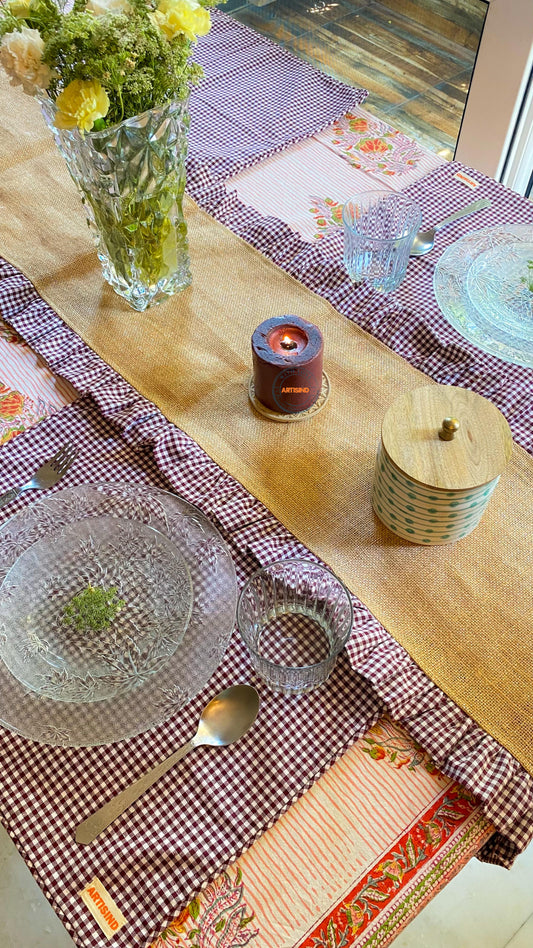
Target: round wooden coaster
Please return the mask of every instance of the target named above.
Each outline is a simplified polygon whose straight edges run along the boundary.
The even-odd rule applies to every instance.
[[[322,385],[321,390],[316,402],[306,410],[300,412],[289,414],[279,412],[275,412],[263,405],[256,397],[253,376],[250,380],[249,387],[249,397],[252,404],[258,413],[271,420],[285,423],[302,421],[307,420],[320,412],[324,407],[329,399],[330,391],[330,382],[327,375],[323,370],[322,377]]]

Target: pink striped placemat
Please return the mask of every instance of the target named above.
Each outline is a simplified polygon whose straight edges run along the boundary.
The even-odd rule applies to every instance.
[[[309,241],[321,240],[331,233],[342,229],[341,213],[344,202],[354,194],[374,189],[401,190],[443,164],[445,160],[417,144],[356,104],[348,113],[321,132],[230,177],[225,184],[226,192],[236,192],[241,203],[252,207],[264,217],[273,217],[288,224],[292,231]]]
[[[326,687],[293,703],[271,694],[256,682],[240,638],[234,634],[223,662],[201,693],[164,724],[126,742],[93,748],[54,747],[35,743],[4,729],[0,731],[3,767],[2,821],[74,940],[84,948],[103,944],[97,924],[79,908],[78,893],[96,875],[111,894],[121,892],[120,906],[129,924],[114,937],[117,945],[145,944],[208,881],[244,850],[378,718],[382,708],[371,687],[358,678],[344,655]],[[153,485],[175,490],[202,509],[218,525],[232,553],[240,585],[257,565],[272,558],[272,533],[276,532],[275,556],[306,555],[306,551],[251,496],[203,454],[198,446],[175,428],[89,351],[83,351],[85,375],[106,415],[87,395],[16,438],[1,449],[0,490],[27,479],[37,460],[51,456],[67,439],[77,444],[81,453],[59,487],[101,480]],[[252,732],[232,749],[198,751],[151,789],[139,806],[116,821],[111,829],[86,848],[74,841],[75,828],[88,812],[193,736],[202,707],[218,690],[240,681],[253,681],[261,691],[261,712]],[[4,575],[10,552],[8,515],[33,502],[28,492],[1,513],[5,526],[0,547],[0,579]],[[80,344],[72,333],[62,352],[73,369]],[[358,607],[356,627],[369,630],[375,620]],[[163,455],[168,467],[168,479],[160,472]]]

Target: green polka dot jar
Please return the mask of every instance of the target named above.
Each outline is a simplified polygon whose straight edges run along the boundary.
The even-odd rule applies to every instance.
[[[490,401],[468,390],[446,385],[431,385],[408,392],[390,407],[383,420],[381,442],[378,448],[372,496],[373,509],[384,525],[398,536],[417,544],[432,545],[451,543],[470,534],[479,523],[512,453],[512,436],[505,417]]]

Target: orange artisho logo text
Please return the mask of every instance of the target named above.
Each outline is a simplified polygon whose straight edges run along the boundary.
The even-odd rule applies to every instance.
[[[281,393],[289,393],[293,394],[302,393],[309,393],[309,387],[285,387],[281,389]]]
[[[119,923],[110,910],[103,899],[94,887],[90,887],[86,891],[111,929],[115,931],[120,927]]]

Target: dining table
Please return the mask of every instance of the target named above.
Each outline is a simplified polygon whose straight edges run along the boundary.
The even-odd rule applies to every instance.
[[[15,526],[36,504],[78,485],[126,485],[133,497],[180,497],[215,528],[232,557],[239,590],[258,567],[294,556],[326,563],[348,585],[355,613],[351,637],[325,686],[297,698],[271,692],[256,675],[236,629],[200,691],[189,693],[158,672],[156,682],[165,698],[155,726],[124,738],[82,747],[44,717],[29,737],[18,723],[27,693],[16,707],[0,695],[1,821],[75,945],[220,948],[326,948],[386,946],[473,856],[508,868],[533,837],[531,576],[532,368],[505,360],[469,341],[444,318],[432,282],[441,253],[468,234],[504,225],[533,226],[533,204],[473,168],[441,159],[364,108],[367,94],[327,76],[218,10],[195,52],[206,76],[191,95],[186,211],[193,277],[191,287],[144,313],[133,312],[104,282],[75,188],[33,101],[1,79],[0,195],[3,208],[0,250],[0,492],[23,483],[67,441],[76,445],[78,457],[56,486],[38,494],[28,490],[0,510],[0,582],[16,560]],[[384,413],[400,395],[433,383],[470,389],[500,408],[513,433],[513,457],[478,529],[455,544],[425,548],[393,536],[376,518],[371,503],[373,473]],[[405,279],[392,294],[353,284],[343,265],[342,206],[351,195],[371,189],[405,193],[419,204],[428,227],[480,196],[491,205],[445,228],[428,256],[410,259]],[[330,392],[322,411],[298,423],[282,423],[255,411],[249,396],[252,332],[265,318],[295,313],[321,327]],[[250,732],[234,747],[198,750],[154,785],[139,804],[88,846],[76,842],[76,827],[90,812],[192,737],[205,703],[222,689],[246,681],[260,691],[260,713]],[[214,556],[205,536],[199,556]]]

